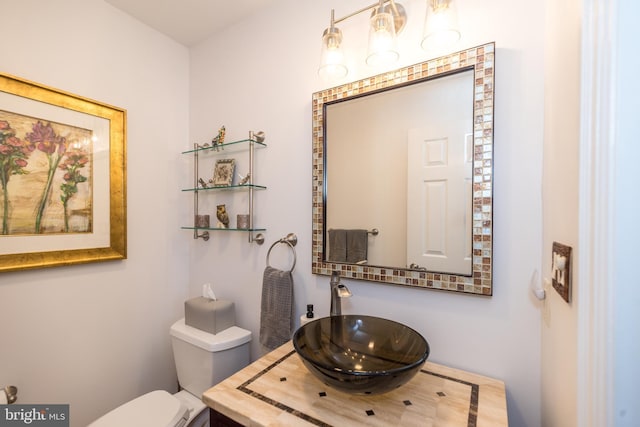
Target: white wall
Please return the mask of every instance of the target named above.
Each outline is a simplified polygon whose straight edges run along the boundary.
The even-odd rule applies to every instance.
[[[542,313],[542,421],[545,426],[577,426],[576,398],[577,390],[577,296],[580,291],[578,239],[578,218],[579,172],[578,149],[580,134],[580,94],[581,0],[566,2],[546,1],[545,84],[545,99],[543,197],[543,220],[542,277],[551,280],[551,269],[552,245],[555,241],[572,247],[572,289],[570,303],[565,302],[553,287],[547,285],[545,301],[541,305]]]
[[[181,203],[179,189],[185,174],[177,148],[185,143],[188,133],[188,49],[149,29],[100,0],[61,0],[54,2],[31,0],[0,0],[2,10],[0,71],[127,109],[128,116],[128,260],[122,261],[0,274],[0,386],[12,384],[19,388],[18,403],[69,403],[71,407],[71,426],[81,427],[121,403],[145,392],[158,388],[177,389],[168,331],[169,325],[181,316],[182,302],[187,294],[188,248],[179,227],[188,208]]]
[[[432,347],[431,360],[502,379],[506,384],[511,426],[540,426],[540,324],[537,304],[529,294],[529,280],[533,271],[540,268],[542,248],[541,184],[543,105],[543,36],[544,10],[537,5],[522,1],[493,0],[481,3],[461,0],[458,4],[463,35],[460,48],[496,41],[495,160],[494,297],[486,298],[355,281],[345,281],[354,295],[344,306],[345,313],[373,314],[407,323],[425,335]],[[293,231],[298,235],[298,262],[294,272],[296,312],[301,315],[306,303],[313,303],[319,315],[329,313],[329,278],[311,275],[311,94],[325,87],[316,75],[322,30],[328,25],[331,6],[339,17],[370,3],[362,0],[317,2],[310,0],[290,0],[231,28],[191,49],[190,142],[209,140],[223,123],[230,139],[244,137],[249,129],[266,131],[268,148],[257,153],[256,180],[269,188],[259,193],[256,204],[257,224],[267,227],[265,245],[247,244],[246,237],[232,233],[214,233],[210,242],[192,241],[190,294],[198,294],[201,283],[213,282],[218,295],[236,302],[238,324],[254,331],[253,359],[260,355],[257,337],[262,277],[267,250],[274,241]],[[418,39],[424,14],[424,1],[403,1],[410,16],[398,67],[422,61],[436,54],[421,52]],[[350,81],[373,73],[360,64],[367,34],[367,19],[365,15],[346,21],[341,27],[354,59]],[[282,248],[282,269],[286,260]]]
[[[610,173],[614,184],[612,213],[611,263],[613,267],[613,284],[608,293],[610,305],[608,309],[608,324],[613,326],[607,336],[612,344],[610,350],[613,357],[607,360],[610,364],[605,372],[612,373],[608,388],[614,396],[606,402],[609,418],[616,426],[629,427],[640,425],[640,392],[636,382],[640,375],[640,346],[636,326],[640,321],[640,292],[636,284],[638,275],[636,249],[634,243],[640,239],[640,226],[637,213],[640,208],[640,192],[637,185],[638,171],[637,160],[640,153],[640,146],[637,141],[637,116],[640,105],[640,83],[636,71],[640,65],[640,58],[626,53],[636,51],[632,40],[637,40],[640,33],[636,20],[640,13],[640,3],[630,0],[620,0],[608,5],[616,17],[607,23],[614,34],[606,43],[615,46],[611,53],[611,73],[604,76],[596,73],[596,77],[604,77],[602,81],[611,87],[612,102],[608,109],[603,109],[603,114],[614,112],[610,117],[612,126],[611,133],[612,160]],[[602,8],[606,3],[594,2]],[[604,402],[598,409],[604,407]]]
[[[624,53],[636,51],[633,40],[637,40],[640,33],[637,23],[637,18],[640,14],[640,3],[630,0],[621,0],[616,3],[616,19],[613,27],[617,33],[614,38],[617,48],[612,66],[615,72],[611,77],[616,90],[615,99],[615,189],[613,196],[615,203],[615,235],[613,239],[615,275],[615,285],[610,294],[614,297],[612,309],[614,329],[611,335],[613,339],[614,367],[613,389],[615,397],[614,407],[609,407],[616,426],[631,427],[640,424],[640,391],[637,386],[637,380],[640,376],[638,361],[640,357],[640,343],[636,326],[640,320],[640,293],[637,286],[637,263],[636,246],[640,238],[640,226],[638,222],[637,212],[640,207],[640,192],[637,185],[637,160],[640,153],[640,146],[637,141],[637,113],[640,108],[640,84],[636,71],[640,65],[640,57]]]

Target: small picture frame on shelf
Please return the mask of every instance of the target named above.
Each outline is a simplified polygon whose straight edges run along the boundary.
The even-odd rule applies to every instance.
[[[234,172],[235,168],[235,159],[221,159],[216,161],[212,182],[214,186],[230,186],[233,181]]]

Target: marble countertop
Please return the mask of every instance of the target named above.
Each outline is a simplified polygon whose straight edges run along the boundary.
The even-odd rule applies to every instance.
[[[232,376],[203,393],[203,401],[208,406],[245,426],[326,426],[415,426],[464,427],[508,426],[505,387],[501,381],[429,362],[424,365],[422,369],[411,381],[397,389],[381,395],[356,395],[340,392],[322,383],[306,369],[289,341]]]

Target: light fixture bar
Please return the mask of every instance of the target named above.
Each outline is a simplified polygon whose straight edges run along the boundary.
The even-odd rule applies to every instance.
[[[394,0],[383,0],[383,5],[389,3],[392,10],[392,14],[394,18],[396,27],[396,33],[398,33],[403,29],[406,18],[406,14],[403,8],[398,8]],[[358,10],[340,18],[333,21],[337,24],[356,15],[367,11],[374,10],[380,6],[380,2],[377,2],[362,8]]]
[[[339,18],[335,19],[334,9],[331,9],[331,17],[330,26],[323,32],[320,65],[318,69],[318,76],[327,81],[345,77],[349,73],[345,61],[342,46],[342,31],[335,25],[364,12],[371,12],[369,22],[369,39],[365,62],[370,66],[378,68],[385,67],[399,59],[399,50],[397,44],[397,35],[404,29],[407,19],[407,14],[403,5],[393,0],[378,0],[378,1]],[[443,47],[460,39],[460,31],[458,27],[455,0],[426,0],[427,8],[421,44],[424,50],[429,50],[431,46]]]
[[[351,13],[341,18],[337,19],[334,20],[334,23],[339,23],[345,20],[363,12],[370,10],[378,6],[379,2],[378,4],[377,2],[373,4]]]

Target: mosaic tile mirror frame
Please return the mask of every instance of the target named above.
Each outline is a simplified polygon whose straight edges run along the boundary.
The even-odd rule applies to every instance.
[[[492,278],[493,184],[493,168],[494,64],[495,44],[492,42],[393,71],[314,93],[312,99],[313,176],[312,245],[312,273],[322,275],[331,275],[332,271],[339,271],[342,277],[398,285],[489,296],[493,294]],[[326,113],[326,106],[337,101],[383,91],[456,73],[471,68],[474,74],[473,115],[472,230],[472,255],[470,275],[451,274],[414,269],[327,261],[325,254],[326,242],[325,218],[326,212],[325,141],[324,117]]]

